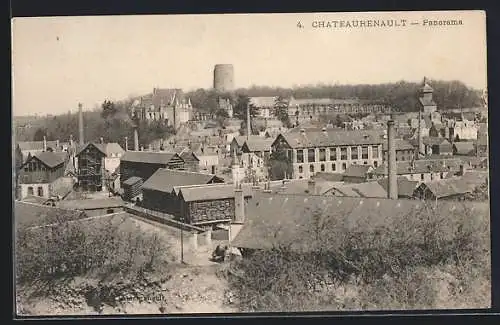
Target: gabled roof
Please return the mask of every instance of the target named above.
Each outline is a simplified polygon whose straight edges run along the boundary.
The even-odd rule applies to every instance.
[[[421,189],[426,189],[431,191],[436,198],[442,198],[456,195],[461,194],[472,193],[477,186],[479,185],[461,178],[448,178],[431,182],[423,183],[418,187]]]
[[[247,137],[249,139],[255,139],[260,140],[258,139],[263,139],[265,138],[257,135],[251,135],[249,136],[237,136],[233,138],[233,142],[234,141],[241,147],[247,141]]]
[[[380,144],[384,142],[382,130],[350,130],[352,131],[326,129],[326,131],[310,131],[294,133],[292,132],[281,134],[277,137],[275,141],[280,141],[280,139],[284,139],[291,148],[307,148],[318,147],[360,145],[367,144]]]
[[[54,168],[60,165],[65,163],[68,157],[68,156],[67,152],[56,152],[44,151],[46,152],[41,152],[36,154],[26,161],[21,167],[22,167],[32,160],[35,159],[39,160],[41,162],[46,166],[50,168]]]
[[[87,216],[84,212],[64,209],[43,205],[19,201],[15,201],[14,214],[14,218],[16,226],[29,227],[39,226],[57,223],[62,223],[67,221],[81,219],[87,217]]]
[[[121,158],[121,162],[130,162],[152,164],[157,164],[166,165],[174,158],[183,159],[176,153],[161,151],[157,152],[139,151],[127,151]]]
[[[397,180],[398,192],[398,196],[411,197],[413,196],[414,191],[420,183],[419,181],[411,181],[409,180],[405,177],[398,177]],[[387,193],[388,189],[388,178],[386,177],[377,181],[384,189]]]
[[[474,142],[470,141],[468,142],[455,142],[453,145],[453,146],[458,154],[460,154],[467,155],[472,153],[475,151],[475,147]]]
[[[126,151],[117,143],[103,143],[105,144],[98,143],[93,144],[102,152],[108,157],[109,157],[113,154],[122,154]]]
[[[397,138],[396,140],[395,138],[396,150],[396,151],[401,150],[414,150],[414,146],[409,142],[406,140]],[[383,151],[388,150],[388,145],[387,141],[383,141],[382,146],[383,144]]]
[[[245,141],[242,147],[242,151],[247,152],[255,152],[270,151],[271,149],[271,145],[274,143],[275,139],[273,138],[249,138],[249,139]]]
[[[175,186],[192,185],[196,185],[220,182],[223,180],[212,174],[208,174],[185,171],[172,170],[163,168],[159,168],[149,179],[147,179],[142,186],[143,189],[158,191],[171,194]]]
[[[198,157],[193,153],[195,152],[189,151],[183,151],[180,155],[180,157],[184,160],[188,160],[192,158],[193,159],[197,161],[199,161]]]
[[[426,145],[432,146],[435,145],[451,145],[451,144],[446,138],[436,137],[423,137],[422,140],[422,142]]]
[[[271,108],[275,106],[277,97],[250,97],[249,99],[251,104],[258,108]]]
[[[374,168],[368,165],[361,165],[353,164],[348,167],[343,174],[344,176],[351,177],[366,177],[368,172]]]
[[[31,203],[42,205],[47,202],[48,199],[47,198],[31,195],[29,195],[27,196],[20,201],[24,202]]]
[[[325,225],[331,229],[325,229],[325,234],[338,231],[338,224],[342,225],[342,232],[351,231],[358,233],[369,233],[380,227],[388,227],[415,214],[430,212],[435,215],[453,220],[455,215],[466,209],[471,218],[483,218],[489,215],[489,204],[474,202],[466,205],[454,202],[442,202],[438,204],[427,205],[419,200],[395,200],[376,198],[361,198],[321,196],[283,195],[260,193],[248,201],[246,216],[246,222],[231,244],[235,247],[253,249],[270,249],[279,245],[290,245],[291,249],[303,252],[309,252],[314,250],[314,239],[317,234],[314,230],[315,220],[318,216],[326,219]],[[335,250],[335,241],[329,241]]]
[[[359,197],[372,198],[387,198],[387,192],[377,181],[367,182],[352,184],[344,184],[333,187],[336,190],[343,194],[343,196]]]
[[[330,181],[335,182],[341,182],[343,178],[343,174],[339,173],[318,172],[317,172],[314,176],[310,177],[313,179],[318,180]]]
[[[185,202],[202,201],[228,199],[235,197],[235,188],[234,184],[202,184],[204,185],[184,186],[178,186],[173,189],[180,194],[178,194]],[[244,197],[251,197],[252,193],[251,184],[242,184],[242,188]]]
[[[124,181],[123,184],[126,185],[132,186],[133,185],[143,181],[142,178],[136,176],[132,176],[134,177],[131,177]]]

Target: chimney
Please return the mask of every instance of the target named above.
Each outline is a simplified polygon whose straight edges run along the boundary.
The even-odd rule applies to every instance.
[[[43,136],[43,151],[47,151],[47,143],[46,136]]]
[[[70,147],[73,147],[73,136],[71,133],[70,136],[69,143]]]
[[[234,202],[235,210],[234,219],[235,223],[244,223],[245,219],[245,210],[244,206],[245,204],[244,197],[244,193],[240,183],[236,189],[235,187],[235,197]]]
[[[82,147],[84,144],[84,135],[83,116],[82,105],[80,102],[78,105],[78,119],[79,137],[79,143]]]
[[[137,128],[134,128],[134,149],[135,151],[139,151],[139,141]]]
[[[300,130],[300,134],[303,135],[305,135],[305,129],[301,128]]]
[[[309,179],[308,182],[308,195],[309,193],[311,195],[316,194],[315,191],[315,186],[316,184],[314,180],[313,179]]]
[[[103,144],[104,142],[104,141],[103,137],[100,137],[100,143]]]
[[[388,199],[398,199],[397,178],[397,171],[395,143],[394,124],[394,120],[390,120],[387,122],[388,136]]]
[[[464,176],[465,172],[466,174],[466,169],[464,165],[465,164],[461,164],[459,168],[460,168],[459,171],[459,176]]]
[[[125,137],[125,151],[128,151],[128,137]]]
[[[58,140],[56,140],[56,150],[59,150],[60,148],[60,141]]]
[[[326,127],[323,127],[322,129],[322,133],[324,136],[328,136],[328,135]]]

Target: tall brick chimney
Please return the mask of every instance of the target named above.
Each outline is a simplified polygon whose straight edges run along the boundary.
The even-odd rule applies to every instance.
[[[388,131],[388,199],[398,199],[397,176],[396,151],[395,140],[394,121],[390,119],[387,123]]]
[[[137,128],[134,128],[134,149],[135,151],[139,151],[139,141]]]
[[[78,105],[78,119],[79,137],[79,143],[82,147],[84,144],[84,135],[83,116],[82,105],[80,102]]]
[[[244,198],[244,193],[240,183],[235,189],[235,197],[234,201],[235,205],[235,223],[244,223],[245,219]]]
[[[47,151],[47,143],[46,136],[43,136],[43,151]]]
[[[128,137],[125,137],[125,151],[128,151]]]

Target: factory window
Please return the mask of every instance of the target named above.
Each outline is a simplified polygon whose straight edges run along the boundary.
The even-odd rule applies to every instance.
[[[303,173],[303,168],[304,167],[300,166],[298,168],[299,173]]]
[[[379,156],[379,147],[377,146],[372,146],[372,157],[374,158],[378,158]]]
[[[310,166],[310,172],[313,173],[314,173],[314,166],[312,163]]]
[[[366,146],[362,147],[362,159],[368,159],[368,147],[364,147]]]
[[[346,170],[347,166],[346,163],[342,163],[342,170]]]
[[[358,158],[358,148],[356,147],[351,147],[351,160],[357,160]]]
[[[366,165],[369,163],[366,161],[364,161],[363,164]]]
[[[332,171],[336,171],[336,163],[332,163]]]
[[[304,150],[302,149],[298,149],[297,152],[297,162],[299,163],[303,163],[304,161]]]
[[[326,149],[324,148],[320,148],[319,151],[319,161],[326,161]]]
[[[308,162],[313,162],[317,161],[315,159],[315,149],[308,149]]]
[[[378,161],[374,161],[373,164],[376,169],[378,166]]]
[[[337,149],[335,148],[330,148],[330,160],[332,161],[336,161],[337,159]]]
[[[401,161],[405,161],[405,157],[403,156],[401,156]]]
[[[31,186],[27,188],[27,194],[30,195],[34,195],[34,191],[33,186],[32,188]]]
[[[420,177],[423,182],[424,179],[424,174],[421,174]]]
[[[325,165],[323,164],[322,163],[320,167],[322,172],[326,171],[325,170]]]
[[[38,196],[43,197],[44,193],[43,191],[43,187],[38,187],[37,192]]]
[[[343,148],[341,148],[341,160],[347,160],[347,148],[345,147]]]

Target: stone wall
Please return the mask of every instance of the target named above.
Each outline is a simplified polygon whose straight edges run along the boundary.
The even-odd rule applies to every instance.
[[[230,198],[231,199],[226,199],[207,201],[189,202],[189,219],[191,223],[196,222],[209,221],[213,220],[234,219],[234,199]]]

